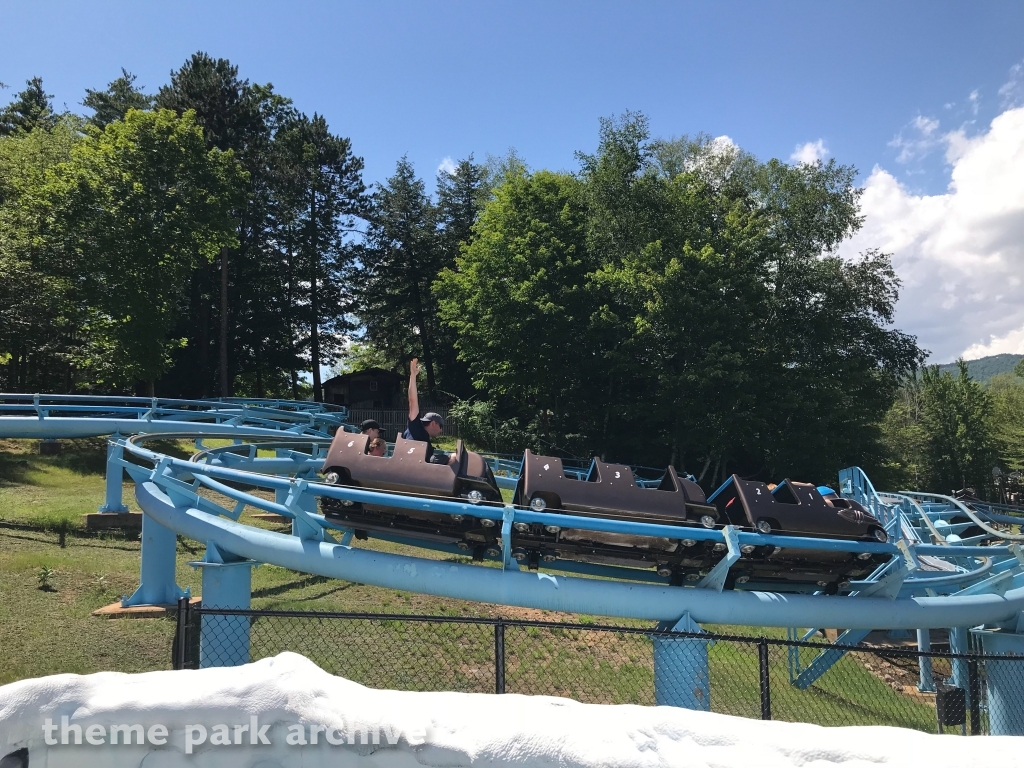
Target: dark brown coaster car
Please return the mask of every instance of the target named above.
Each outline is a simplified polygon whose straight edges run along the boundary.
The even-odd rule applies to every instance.
[[[513,503],[518,506],[556,513],[680,527],[679,537],[658,537],[604,532],[537,524],[516,524],[513,534],[513,556],[534,565],[539,560],[567,559],[606,564],[648,566],[663,564],[688,547],[695,547],[694,554],[703,547],[686,538],[686,527],[701,526],[714,529],[718,521],[718,510],[706,504],[702,489],[691,481],[679,476],[670,466],[656,489],[637,486],[631,467],[594,460],[585,480],[566,474],[560,458],[536,455],[526,450]]]
[[[886,538],[882,524],[861,505],[849,499],[835,499],[827,503],[813,484],[797,482],[787,479],[772,491],[762,482],[742,480],[734,474],[729,481],[712,495],[711,500],[732,525],[765,533],[777,533],[835,539],[845,539],[884,542]]]
[[[368,435],[339,432],[334,438],[322,469],[326,483],[411,495],[476,503],[495,503],[501,501],[501,496],[488,463],[479,454],[466,450],[460,439],[457,444],[454,464],[433,464],[426,461],[426,443],[397,437],[393,455],[380,457],[367,454]],[[323,498],[321,504],[324,516],[353,527],[358,535],[371,531],[384,532],[449,544],[464,542],[464,549],[473,549],[493,546],[501,528],[491,520],[481,520],[473,517],[404,509],[382,505],[363,504]]]
[[[856,501],[840,498],[826,502],[813,484],[796,482],[786,479],[772,491],[762,482],[744,480],[734,475],[709,498],[727,522],[737,527],[766,534],[879,542],[887,541],[884,527],[872,514]],[[888,561],[889,555],[870,555],[831,550],[810,550],[773,546],[747,546],[741,559],[731,570],[732,579],[802,582],[813,582],[829,591],[835,591],[842,581],[866,577],[879,564]]]

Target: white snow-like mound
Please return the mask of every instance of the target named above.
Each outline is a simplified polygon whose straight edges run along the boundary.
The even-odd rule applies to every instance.
[[[58,675],[0,686],[0,758],[27,747],[31,767],[143,766],[147,768],[202,766],[261,768],[359,766],[367,767],[506,765],[570,768],[674,766],[678,767],[751,768],[890,765],[962,768],[967,765],[1015,765],[1024,753],[1024,737],[979,737],[937,736],[888,727],[823,728],[811,725],[761,721],[667,707],[591,705],[558,698],[505,695],[400,692],[370,689],[326,673],[301,655],[287,653],[241,667],[135,674]]]

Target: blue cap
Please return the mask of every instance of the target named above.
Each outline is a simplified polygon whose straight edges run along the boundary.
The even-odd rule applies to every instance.
[[[816,490],[823,496],[832,495],[838,496],[837,492],[827,486],[818,486]]]

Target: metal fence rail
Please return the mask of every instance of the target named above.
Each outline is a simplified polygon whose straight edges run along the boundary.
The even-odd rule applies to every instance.
[[[700,641],[708,646],[710,680],[700,683],[707,690],[707,710],[743,717],[814,723],[827,726],[890,725],[920,730],[988,734],[986,664],[1010,664],[1024,687],[1024,657],[918,651],[903,647],[842,646],[777,638],[665,631],[642,627],[460,617],[211,609],[180,603],[173,661],[175,668],[198,668],[230,644],[234,648],[240,627],[248,629],[250,659],[256,660],[287,651],[301,652],[326,671],[374,688],[553,695],[594,703],[657,705],[653,643]],[[804,690],[793,685],[793,667],[805,667],[825,650],[847,650],[845,656]],[[921,659],[930,666],[938,692],[918,691]],[[205,638],[200,648],[200,627]]]

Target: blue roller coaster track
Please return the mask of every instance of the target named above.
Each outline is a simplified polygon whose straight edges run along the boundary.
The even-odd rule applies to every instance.
[[[121,486],[125,473],[135,484],[135,497],[143,512],[140,586],[123,605],[170,605],[186,594],[176,583],[176,536],[205,544],[202,593],[205,606],[249,608],[252,566],[267,563],[311,574],[437,596],[574,613],[659,621],[662,627],[693,631],[702,623],[786,627],[793,637],[810,637],[820,628],[843,628],[836,645],[858,644],[873,630],[917,630],[920,647],[928,649],[929,629],[948,628],[952,651],[967,651],[970,635],[989,652],[1024,654],[1024,516],[1019,509],[925,493],[877,491],[860,468],[843,469],[839,478],[840,495],[861,502],[886,527],[887,543],[765,534],[733,527],[687,528],[687,537],[724,546],[725,556],[693,583],[677,587],[652,570],[559,560],[534,571],[522,569],[512,557],[511,533],[516,523],[540,523],[608,533],[672,538],[680,535],[672,526],[539,512],[510,505],[486,505],[324,484],[319,475],[333,432],[350,427],[345,409],[316,403],[258,399],[180,400],[149,398],[0,394],[0,437],[48,439],[109,435],[105,512],[124,511]],[[501,533],[501,546],[487,553],[483,565],[393,554],[351,546],[354,531],[320,514],[319,501],[323,498],[489,520]],[[844,583],[840,594],[821,594],[809,586],[767,582],[726,583],[729,572],[749,545],[889,557],[868,577]],[[661,702],[702,709],[708,704],[687,694],[679,679],[707,662],[707,643],[696,639],[655,643],[655,685],[682,693],[659,696]],[[1001,679],[990,672],[987,686],[1001,691],[999,711],[990,711],[994,732],[1024,734],[1024,681]],[[806,666],[791,658],[791,681],[800,688],[810,685],[842,657],[844,650],[826,650]],[[201,661],[208,666],[248,659],[248,627],[223,618],[218,633],[237,633],[238,653],[209,651]],[[280,515],[292,521],[290,535],[242,523],[239,518],[247,508]],[[199,450],[187,461],[152,448],[156,438],[194,439]],[[500,487],[513,488],[518,480],[519,462],[493,455],[488,458]],[[397,533],[371,536],[457,555],[467,554],[454,546],[409,539]],[[934,691],[929,659],[922,660],[921,689]],[[966,663],[953,662],[953,683],[966,688]],[[227,445],[204,446],[203,439],[230,440]]]

